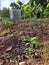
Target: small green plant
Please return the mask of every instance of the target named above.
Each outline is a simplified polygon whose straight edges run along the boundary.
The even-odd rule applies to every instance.
[[[39,45],[40,42],[38,41],[38,37],[32,37],[34,38],[30,37],[29,40],[30,43],[34,45]]]
[[[3,30],[2,33],[4,35],[5,35],[10,32],[10,29],[5,30],[7,29]]]
[[[38,38],[39,37],[30,37],[22,36],[21,38],[25,43],[26,41],[26,45],[28,45],[28,44],[34,47],[34,46],[39,47],[41,47],[42,44],[41,43]]]
[[[33,49],[29,47],[30,48],[26,48],[26,50],[29,54],[30,55],[32,53]]]
[[[10,24],[9,22],[5,22],[4,24],[7,28],[8,26],[9,28]]]

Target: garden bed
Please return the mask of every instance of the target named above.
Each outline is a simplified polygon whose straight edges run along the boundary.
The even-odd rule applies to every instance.
[[[2,61],[2,65],[16,65],[21,62],[25,62],[25,65],[29,65],[27,64],[32,65],[48,65],[49,63],[49,49],[48,51],[49,47],[49,22],[43,21],[45,20],[41,21],[36,21],[38,22],[34,21],[30,21],[28,20],[26,21],[17,21],[13,24],[9,26],[8,27],[2,24],[1,26],[0,24],[0,64]],[[26,42],[22,41],[21,37],[23,36],[30,37],[30,38],[33,37],[38,37],[38,41],[39,39],[40,43],[43,43],[43,46],[39,48],[41,49],[38,49],[38,46],[37,48],[33,48],[33,52],[30,56],[25,50],[27,47]],[[34,53],[37,53],[38,58],[36,58],[36,54]],[[31,56],[33,57],[30,57]]]

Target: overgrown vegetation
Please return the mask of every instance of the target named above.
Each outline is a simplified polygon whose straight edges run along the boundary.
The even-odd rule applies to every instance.
[[[45,18],[49,17],[49,1],[47,0],[42,0],[44,1],[40,0],[41,1],[37,0],[28,0],[30,1],[26,4],[24,4],[20,1],[17,1],[17,3],[13,2],[9,5],[13,8],[20,9],[22,12],[22,19],[27,19],[30,18],[28,19],[32,18],[31,19],[36,17],[37,18],[43,18],[47,17]],[[3,10],[0,10],[0,17],[9,17],[9,9],[7,8],[3,8]]]
[[[23,22],[23,20],[19,21],[21,22],[18,21],[16,22],[10,19],[9,16],[9,9],[4,9],[0,11],[0,18],[1,16],[0,21],[0,59],[2,59],[5,61],[0,65],[4,65],[5,62],[5,65],[14,65],[15,62],[15,65],[19,65],[19,62],[23,61],[27,64],[25,65],[41,65],[40,64],[41,63],[42,65],[44,64],[45,65],[45,64],[48,65],[49,63],[49,40],[48,42],[49,38],[49,18],[48,18],[49,16],[49,1],[47,0],[28,0],[30,1],[26,4],[23,4],[22,2],[18,0],[18,2],[16,3],[12,2],[10,6],[13,8],[19,9],[23,11],[22,14],[22,19],[30,19]],[[25,62],[29,60],[31,63],[29,64],[29,61],[28,64]],[[39,62],[41,62],[39,64],[38,64],[37,63]],[[38,62],[37,62],[35,61],[39,61]],[[42,18],[43,18],[44,18],[43,20]],[[41,22],[41,18],[42,20]],[[32,61],[33,59],[33,63]],[[48,19],[48,22],[47,20]],[[35,21],[32,21],[33,20]],[[37,22],[38,21],[40,22]],[[48,63],[45,63],[46,62]],[[7,64],[8,63],[10,64]],[[35,63],[36,62],[36,64]]]
[[[23,9],[24,13],[23,15],[25,19],[27,18],[31,18],[35,17],[40,18],[49,17],[49,11],[48,13],[49,9],[49,2],[47,0],[41,1],[43,0],[37,1],[39,0],[32,0],[34,1],[30,0],[29,3],[25,4],[22,6],[22,11]],[[43,4],[42,5],[42,3],[43,3]]]

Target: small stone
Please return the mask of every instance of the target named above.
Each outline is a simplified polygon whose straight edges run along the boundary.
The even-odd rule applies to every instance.
[[[11,50],[13,46],[11,46],[7,48],[6,51],[6,52]]]
[[[24,62],[20,62],[19,65],[26,65],[26,63]]]
[[[30,59],[29,58],[29,56],[27,55],[23,55],[23,59],[26,60]]]

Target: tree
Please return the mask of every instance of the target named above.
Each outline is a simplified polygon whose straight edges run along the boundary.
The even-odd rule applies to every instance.
[[[39,4],[43,6],[44,7],[47,5],[48,1],[49,0],[31,0],[29,1],[32,7],[33,5],[33,1],[36,1],[37,5]]]
[[[13,8],[20,9],[21,9],[21,8],[23,4],[22,2],[18,0],[17,3],[14,2],[9,5]]]
[[[9,5],[13,8],[19,9],[18,3],[17,5],[15,2],[14,2]]]
[[[7,8],[3,8],[3,10],[1,10],[1,17],[9,17],[9,9]]]
[[[20,0],[17,1],[19,2],[17,2],[20,8],[20,10],[23,4]]]
[[[39,5],[39,3],[44,7],[46,7],[47,3],[47,0],[38,0],[37,2]]]

